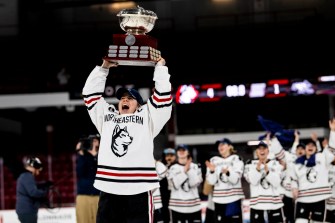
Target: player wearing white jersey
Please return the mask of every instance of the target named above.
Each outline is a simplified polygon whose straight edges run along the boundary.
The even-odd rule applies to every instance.
[[[331,186],[332,190],[332,194],[330,198],[326,200],[326,222],[329,223],[335,222],[335,163],[332,163],[329,168],[329,182]]]
[[[294,172],[292,184],[293,194],[297,201],[295,218],[296,216],[296,223],[307,223],[310,219],[314,222],[324,222],[325,218],[326,200],[331,197],[331,190],[329,182],[329,166],[335,159],[332,149],[328,147],[324,148],[322,152],[317,152],[317,143],[313,140],[309,140],[306,144],[306,155],[299,157],[296,161],[294,168]],[[328,122],[331,130],[331,137],[335,128],[335,122],[334,119]]]
[[[170,118],[172,109],[172,102],[170,77],[164,59],[160,58],[155,67],[153,80],[155,81],[155,88],[153,94],[145,105],[140,94],[134,89],[121,88],[117,90],[116,97],[120,100],[118,104],[118,109],[113,105],[106,102],[102,95],[104,91],[107,77],[109,72],[109,68],[119,66],[115,62],[103,60],[103,64],[94,68],[87,79],[82,93],[91,119],[93,123],[96,127],[101,137],[98,159],[98,167],[94,186],[101,191],[99,202],[97,223],[124,222],[135,222],[148,223],[153,221],[153,205],[152,190],[159,187],[159,182],[155,166],[155,160],[153,154],[154,145],[153,141]]]
[[[201,222],[201,202],[198,189],[203,180],[201,170],[197,164],[193,163],[187,147],[184,145],[177,147],[177,163],[171,166],[168,172],[167,178],[170,184],[171,192],[169,203],[169,209],[171,210],[172,218],[172,223],[191,223]]]
[[[330,164],[329,171],[329,182],[332,189],[332,195],[326,202],[326,221],[324,222],[330,223],[335,222],[335,164],[334,162]],[[330,136],[330,140],[331,142],[329,146],[328,143],[328,139],[326,138],[323,139],[323,148],[327,148],[327,147],[333,152],[331,153],[335,153],[335,128],[333,131],[331,128]]]
[[[244,193],[242,188],[241,179],[243,175],[244,164],[240,157],[236,154],[233,146],[231,140],[224,138],[215,142],[220,154],[220,156],[211,157],[210,162],[206,161],[207,171],[206,175],[206,179],[210,185],[214,185],[213,197],[213,201],[215,206],[214,210],[215,214],[215,220],[217,223],[221,222],[230,223],[242,223],[243,220],[242,215],[242,204],[241,200],[245,198]]]
[[[244,175],[245,178],[250,185],[250,223],[284,223],[283,210],[283,204],[279,188],[280,184],[280,178],[283,167],[277,160],[273,159],[269,159],[269,149],[267,144],[261,141],[257,146],[256,151],[257,159],[248,161],[245,166]]]
[[[300,134],[298,130],[295,130],[294,135],[295,133],[295,139],[291,148],[290,151],[285,151],[285,157],[284,159],[279,161],[282,165],[284,169],[283,169],[281,177],[281,183],[279,188],[281,193],[283,197],[283,201],[284,205],[283,208],[285,220],[285,223],[294,223],[295,221],[294,212],[295,206],[295,202],[293,198],[292,190],[291,185],[292,178],[291,173],[295,163],[295,160],[302,155],[305,155],[305,145],[301,143],[300,142]],[[271,145],[270,148],[270,153],[271,151]]]

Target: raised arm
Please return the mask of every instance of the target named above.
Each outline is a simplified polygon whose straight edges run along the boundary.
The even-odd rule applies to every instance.
[[[166,123],[171,117],[172,105],[171,85],[170,80],[170,75],[168,72],[168,68],[165,64],[165,60],[162,58],[160,58],[157,63],[155,67],[154,75],[153,79],[155,82],[155,87],[153,95],[149,98],[148,103],[148,107],[150,115],[151,121],[151,125],[154,136],[158,135],[161,130]]]

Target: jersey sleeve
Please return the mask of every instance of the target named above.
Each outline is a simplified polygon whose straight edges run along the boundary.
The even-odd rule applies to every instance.
[[[285,151],[279,141],[277,137],[273,137],[271,140],[269,147],[270,152],[274,153],[274,154],[276,158],[276,159],[281,160],[285,159]]]
[[[153,79],[155,82],[155,87],[154,92],[151,96],[148,101],[148,108],[151,121],[152,132],[154,137],[157,136],[166,123],[171,117],[172,105],[171,85],[170,80],[170,75],[166,66],[156,65]]]
[[[192,165],[192,167],[190,169],[187,173],[189,181],[190,187],[195,187],[199,186],[202,182],[203,180],[201,170],[197,165]]]
[[[162,162],[158,161],[156,163],[156,169],[159,179],[160,180],[161,180],[165,177],[166,177],[168,169],[167,168]]]
[[[96,127],[99,133],[101,133],[103,121],[104,109],[110,107],[111,110],[116,111],[114,106],[107,103],[102,96],[104,91],[107,77],[109,70],[101,67],[97,65],[91,72],[87,79],[82,92],[83,98],[91,119],[93,123]]]

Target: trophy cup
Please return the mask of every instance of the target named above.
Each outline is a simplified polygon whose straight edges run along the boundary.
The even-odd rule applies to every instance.
[[[127,33],[123,34],[113,34],[113,41],[112,45],[109,45],[108,54],[103,58],[108,60],[118,62],[119,65],[136,66],[155,66],[156,61],[160,58],[161,54],[159,50],[157,50],[157,40],[154,38],[146,34],[152,30],[155,24],[157,17],[155,13],[149,10],[145,10],[144,8],[137,6],[136,8],[128,9],[121,10],[117,15],[119,18],[120,27]]]

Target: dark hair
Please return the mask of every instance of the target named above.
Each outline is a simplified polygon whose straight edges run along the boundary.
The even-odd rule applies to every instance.
[[[99,134],[93,135],[95,134],[91,135],[90,135],[87,137],[80,138],[79,141],[81,144],[80,149],[83,150],[89,150],[93,149],[93,140],[96,139],[100,140],[100,136]]]

